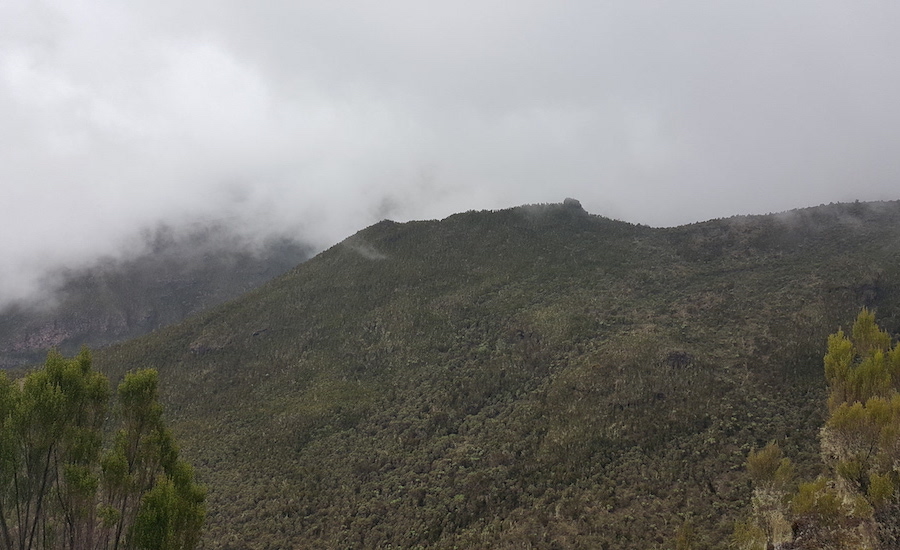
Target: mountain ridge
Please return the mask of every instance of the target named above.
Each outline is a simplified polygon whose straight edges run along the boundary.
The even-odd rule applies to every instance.
[[[186,453],[210,487],[210,524],[204,547],[402,547],[669,548],[676,529],[688,522],[696,529],[698,548],[724,548],[733,522],[744,512],[750,494],[742,464],[749,450],[776,439],[804,473],[816,472],[823,394],[821,363],[825,335],[852,321],[861,305],[877,307],[882,325],[897,333],[900,298],[900,202],[822,206],[795,214],[718,220],[674,228],[650,228],[591,215],[566,204],[456,214],[440,221],[374,224],[242,297],[147,336],[97,351],[97,364],[113,376],[141,366],[159,367],[164,401]]]
[[[132,338],[184,319],[192,314],[235,297],[290,269],[311,256],[312,248],[293,239],[274,238],[253,244],[226,226],[200,224],[183,231],[163,225],[145,234],[143,240],[122,258],[104,258],[86,267],[63,270],[48,278],[49,288],[42,301],[13,304],[0,310],[0,369],[37,363],[51,347],[72,354],[83,345],[97,347]]]

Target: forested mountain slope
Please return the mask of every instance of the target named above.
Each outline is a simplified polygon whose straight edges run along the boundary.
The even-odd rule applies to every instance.
[[[148,233],[144,242],[137,243],[135,252],[123,259],[109,258],[88,266],[59,273],[50,283],[51,290],[41,303],[16,304],[0,310],[0,369],[40,362],[49,348],[55,347],[71,355],[83,345],[95,347],[140,336],[160,327],[179,322],[193,314],[236,297],[287,271],[310,256],[313,250],[307,245],[287,238],[273,239],[254,245],[226,225],[198,225],[187,232],[164,226]]]
[[[900,321],[900,203],[830,205],[782,214],[725,219],[668,229],[637,226],[587,214],[572,200],[563,205],[528,206],[493,212],[468,212],[437,221],[375,224],[243,297],[151,335],[96,352],[96,364],[114,377],[135,367],[158,367],[168,414],[187,457],[209,488],[209,522],[204,548],[673,548],[676,530],[691,524],[698,548],[725,548],[733,526],[748,504],[750,490],[743,464],[750,450],[775,439],[805,475],[819,469],[817,435],[825,414],[822,359],[826,334],[852,322],[861,305],[876,308],[881,324],[896,334]]]

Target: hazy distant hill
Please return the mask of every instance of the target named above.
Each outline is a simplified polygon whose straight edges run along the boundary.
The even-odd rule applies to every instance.
[[[875,307],[882,325],[896,334],[900,321],[900,202],[824,206],[782,214],[717,220],[669,229],[653,229],[590,215],[574,203],[457,214],[441,221],[375,224],[241,298],[144,337],[97,352],[97,363],[113,375],[144,365],[160,368],[168,414],[188,456],[211,491],[205,548],[673,548],[675,530],[690,521],[698,537],[696,548],[725,548],[733,523],[748,503],[750,487],[742,465],[749,450],[775,438],[807,476],[818,469],[817,433],[823,418],[822,359],[825,335],[852,321],[861,305]]]
[[[0,311],[0,368],[41,362],[51,346],[70,354],[85,344],[93,348],[145,334],[160,327],[178,322],[192,314],[240,295],[285,272],[311,256],[310,246],[286,239],[275,239],[259,244],[252,244],[221,225],[199,226],[183,234],[163,226],[149,234],[137,253],[126,259],[108,259],[90,267],[61,273],[48,291],[47,305],[10,307]]]

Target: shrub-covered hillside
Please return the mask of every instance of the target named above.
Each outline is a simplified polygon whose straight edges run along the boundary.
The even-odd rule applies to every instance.
[[[44,296],[43,301],[5,304],[0,309],[0,369],[41,362],[48,349],[54,347],[67,354],[76,353],[82,344],[94,347],[122,341],[146,334],[161,327],[179,322],[192,315],[236,297],[287,271],[310,256],[312,251],[308,245],[284,238],[253,244],[223,224],[197,226],[185,231],[163,226],[147,234],[124,259],[107,258],[92,265],[59,273],[47,280],[49,296]]]
[[[825,417],[822,358],[827,334],[852,322],[862,304],[877,310],[880,323],[893,333],[900,327],[900,203],[830,205],[783,214],[718,220],[671,229],[653,229],[590,215],[571,200],[564,205],[529,206],[494,212],[468,212],[437,221],[375,224],[252,293],[178,325],[96,353],[96,364],[114,377],[139,366],[159,368],[165,407],[186,455],[209,490],[205,548],[674,548],[676,532],[693,532],[693,548],[723,548],[750,501],[749,478],[743,467],[749,451],[775,439],[802,475],[815,476],[819,467],[817,433]]]

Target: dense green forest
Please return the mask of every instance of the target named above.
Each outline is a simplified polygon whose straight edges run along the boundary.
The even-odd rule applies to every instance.
[[[199,480],[209,487],[207,524],[201,548],[675,548],[728,548],[736,528],[752,512],[753,480],[745,464],[750,453],[775,441],[799,480],[825,475],[818,433],[830,415],[823,366],[827,335],[851,325],[862,305],[877,311],[879,322],[893,335],[900,329],[900,203],[838,204],[773,215],[731,218],[660,230],[587,214],[575,201],[490,212],[466,212],[440,221],[382,222],[362,231],[257,290],[175,326],[96,352],[96,366],[115,381],[130,369],[158,368],[161,396],[184,456],[196,466]]]

